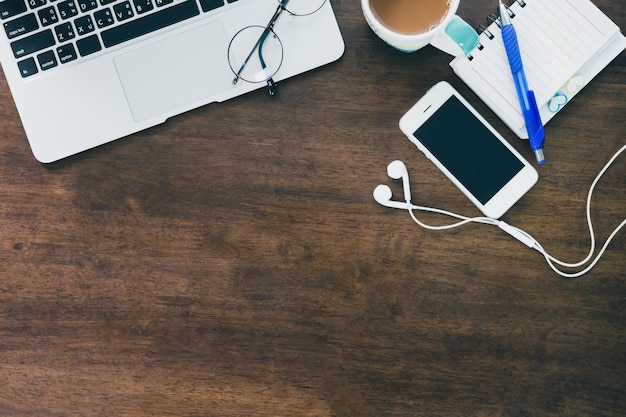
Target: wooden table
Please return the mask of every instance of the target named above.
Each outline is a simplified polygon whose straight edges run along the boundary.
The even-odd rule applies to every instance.
[[[376,185],[387,182],[399,194],[402,185],[386,177],[386,166],[392,159],[404,159],[410,171],[415,202],[471,215],[481,214],[397,129],[398,118],[436,81],[447,79],[529,160],[533,154],[449,69],[450,57],[430,47],[409,55],[390,49],[367,28],[356,0],[333,0],[347,50],[340,61],[282,83],[279,96],[271,100],[264,89],[227,102],[197,109],[149,130],[50,165],[42,165],[33,158],[3,75],[0,85],[0,416],[515,416],[623,416],[626,411],[626,234],[619,234],[596,267],[581,279],[563,279],[551,271],[541,256],[493,227],[472,225],[445,232],[430,232],[413,224],[407,212],[380,207],[371,196]],[[541,180],[503,219],[532,233],[554,256],[573,262],[584,258],[590,246],[584,212],[587,191],[596,174],[626,140],[626,57],[623,53],[547,126],[546,165],[539,168]],[[621,157],[598,184],[591,213],[600,244],[625,216],[625,156]],[[458,13],[475,27],[496,7],[492,0],[464,1]],[[626,27],[626,11],[621,1],[594,1],[621,27]],[[443,223],[445,219],[423,215],[424,221]]]

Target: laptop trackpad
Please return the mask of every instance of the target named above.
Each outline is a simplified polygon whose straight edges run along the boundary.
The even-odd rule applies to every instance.
[[[233,88],[232,80],[233,76],[227,61],[227,42],[224,30],[220,22],[216,21],[151,44],[114,58],[115,65],[134,118],[137,122],[178,109],[184,110],[193,108],[192,103],[201,104],[214,94]]]

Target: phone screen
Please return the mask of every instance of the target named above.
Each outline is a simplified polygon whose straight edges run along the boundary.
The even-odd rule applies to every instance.
[[[504,144],[454,96],[451,96],[429,119],[414,132],[415,136],[481,204],[485,204],[517,174],[525,166]]]

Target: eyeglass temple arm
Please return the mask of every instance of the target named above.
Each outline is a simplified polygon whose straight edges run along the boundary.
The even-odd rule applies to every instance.
[[[263,69],[266,69],[266,64],[263,58],[261,49],[265,40],[269,34],[269,32],[273,27],[277,19],[280,14],[285,8],[289,0],[282,0],[279,5],[274,15],[270,21],[265,31],[261,36],[258,52],[259,58]],[[278,86],[271,76],[267,81],[269,96],[275,96],[277,92]]]
[[[263,69],[267,68],[264,60],[263,60],[261,51],[263,43],[271,31],[279,15],[281,14],[289,0],[281,0],[274,14],[266,27],[237,72],[233,80],[233,84],[237,83],[241,77],[241,74],[247,65],[255,50],[257,50]],[[275,95],[277,88],[276,84],[271,78],[267,80],[270,95]]]
[[[264,71],[268,68],[263,57],[262,49],[266,39],[269,35],[269,30],[262,34],[259,40],[258,45],[258,57],[262,67]],[[271,76],[266,80],[268,87],[268,91],[270,96],[274,96],[277,92],[277,85]]]

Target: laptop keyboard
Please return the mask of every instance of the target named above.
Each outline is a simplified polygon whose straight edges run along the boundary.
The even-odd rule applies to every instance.
[[[33,75],[99,52],[191,18],[203,12],[209,12],[238,0],[5,0],[0,2],[0,17],[21,75],[25,78]]]

